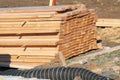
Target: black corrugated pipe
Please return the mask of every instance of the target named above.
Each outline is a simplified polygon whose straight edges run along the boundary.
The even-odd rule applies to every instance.
[[[12,69],[4,71],[2,74],[3,75],[8,75],[17,76],[21,76],[27,78],[34,78],[43,79],[58,80],[75,80],[73,79],[77,76],[81,78],[83,80],[113,80],[115,79],[108,78],[104,76],[97,74],[83,68],[76,68],[66,67],[68,68],[64,67],[57,67],[55,68],[48,68],[44,69],[46,68],[38,69],[24,70],[16,70]]]

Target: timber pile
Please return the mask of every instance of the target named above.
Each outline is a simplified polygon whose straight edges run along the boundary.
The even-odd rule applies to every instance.
[[[58,60],[58,53],[61,52],[65,58],[66,59],[79,54],[85,52],[89,50],[95,49],[97,48],[96,39],[96,29],[95,25],[96,19],[95,11],[93,10],[88,9],[82,4],[78,5],[73,5],[55,6],[47,7],[49,6],[39,7],[31,7],[11,8],[1,8],[0,11],[0,62],[2,65],[6,65],[10,63],[12,64],[17,63],[21,65],[27,64],[34,65],[38,65],[48,63],[53,61],[54,60]]]

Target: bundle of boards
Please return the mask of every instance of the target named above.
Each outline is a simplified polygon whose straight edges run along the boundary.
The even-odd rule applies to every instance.
[[[31,7],[6,8],[1,8],[0,11],[0,65],[7,66],[15,65],[15,67],[19,67],[25,65],[37,66],[35,65],[45,64],[54,61],[58,61],[59,59],[58,57],[58,53],[62,53],[65,58],[66,59],[84,52],[97,48],[96,37],[97,34],[95,25],[96,21],[96,16],[95,11],[91,9],[87,9],[83,4],[78,4],[80,5],[72,5],[52,6]]]

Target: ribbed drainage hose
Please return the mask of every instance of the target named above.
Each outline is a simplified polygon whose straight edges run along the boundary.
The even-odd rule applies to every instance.
[[[54,68],[49,68],[43,69],[45,68],[41,69],[37,69],[25,70],[17,70],[11,69],[3,72],[2,75],[8,75],[17,76],[21,76],[27,78],[34,78],[43,79],[58,80],[74,80],[75,77],[78,76],[83,80],[113,80],[115,79],[108,78],[104,76],[97,74],[83,68],[76,68],[66,67],[68,68],[62,67],[58,67]]]

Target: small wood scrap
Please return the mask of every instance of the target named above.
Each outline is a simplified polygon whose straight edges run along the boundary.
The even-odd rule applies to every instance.
[[[55,61],[59,61],[60,58],[62,60],[61,61],[64,66],[66,65],[64,60],[87,51],[98,48],[96,39],[97,34],[96,27],[95,22],[96,24],[96,13],[95,11],[91,9],[87,9],[84,4],[81,4],[77,5],[72,5],[52,6],[31,7],[7,8],[0,8],[0,58],[1,56],[0,61],[1,65],[8,65],[9,67],[22,68],[24,68],[18,65],[23,65],[29,68],[30,67],[25,65],[37,66],[36,65],[46,64]],[[59,52],[63,54],[59,58],[58,55]]]
[[[78,76],[77,76],[73,79],[76,80],[83,80]]]

